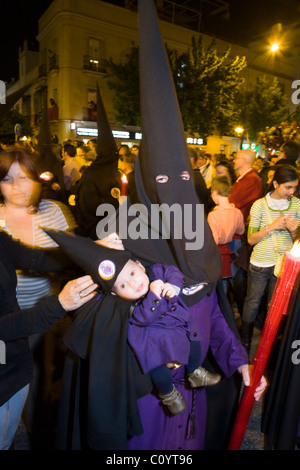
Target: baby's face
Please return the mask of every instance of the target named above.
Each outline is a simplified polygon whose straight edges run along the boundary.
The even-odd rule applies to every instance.
[[[129,300],[136,300],[140,298],[148,292],[149,288],[149,279],[147,275],[143,266],[137,261],[137,262],[129,260],[119,274],[113,288],[112,293]]]

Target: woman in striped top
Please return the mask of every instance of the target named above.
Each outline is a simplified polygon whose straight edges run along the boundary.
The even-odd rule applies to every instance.
[[[62,230],[74,230],[77,225],[68,207],[59,202],[41,198],[41,192],[42,186],[38,171],[31,157],[21,149],[16,148],[9,151],[1,152],[0,157],[0,224],[2,229],[25,244],[36,247],[47,248],[58,246],[43,230],[39,226]],[[39,398],[36,393],[39,379],[43,384],[43,391],[50,389],[54,367],[51,354],[44,355],[46,346],[52,352],[55,348],[55,331],[48,332],[46,337],[42,335],[34,335],[29,338],[30,346],[34,356],[35,378],[31,384],[30,393],[26,404],[27,418],[32,427],[34,410]],[[17,300],[21,309],[27,309],[33,307],[43,298],[51,294],[55,295],[59,292],[62,278],[54,280],[50,275],[17,271]],[[45,363],[46,357],[48,362],[46,368]],[[46,343],[41,340],[48,338]]]
[[[253,248],[250,260],[248,275],[247,293],[242,316],[241,336],[243,345],[250,351],[253,328],[260,303],[266,288],[268,288],[268,302],[270,302],[277,278],[273,272],[278,258],[291,248],[294,240],[297,236],[300,222],[300,200],[293,195],[299,185],[299,174],[296,169],[288,165],[279,165],[275,172],[270,190],[265,197],[255,201],[250,210],[250,220],[248,230],[248,242]]]

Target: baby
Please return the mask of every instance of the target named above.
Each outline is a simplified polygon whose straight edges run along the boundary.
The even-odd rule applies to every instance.
[[[94,282],[98,284],[103,294],[115,295],[133,302],[131,316],[128,327],[128,341],[137,358],[144,373],[149,373],[162,401],[172,414],[178,414],[184,411],[186,407],[185,401],[172,382],[172,374],[170,368],[177,364],[185,364],[188,380],[191,387],[198,387],[214,385],[219,382],[221,377],[210,373],[200,366],[201,362],[201,347],[196,332],[191,323],[189,311],[179,295],[183,285],[183,275],[176,267],[158,263],[151,265],[148,274],[140,262],[131,260],[131,253],[124,249],[122,242],[116,234],[112,234],[105,239],[97,242],[70,233],[43,228],[46,233],[83,269],[92,276]]]
[[[186,407],[184,399],[173,383],[172,378],[171,368],[179,364],[185,364],[188,380],[192,388],[196,387],[216,385],[220,379],[220,375],[212,374],[200,366],[201,360],[201,349],[200,342],[195,340],[191,328],[189,310],[179,296],[181,290],[183,286],[183,274],[174,266],[170,266],[159,263],[153,264],[150,268],[149,277],[141,263],[129,259],[120,272],[112,288],[112,294],[135,302],[135,307],[129,320],[128,335],[128,341],[136,356],[144,373],[149,372],[154,385],[158,391],[160,399],[173,415],[178,414],[184,411]]]

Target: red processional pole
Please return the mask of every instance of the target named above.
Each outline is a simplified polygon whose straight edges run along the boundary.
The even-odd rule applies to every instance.
[[[277,281],[264,325],[261,335],[259,343],[256,350],[251,370],[250,385],[244,389],[230,440],[228,450],[239,450],[243,440],[254,402],[254,393],[262,378],[279,325],[283,315],[287,314],[290,301],[296,290],[299,282],[300,260],[300,243],[296,241],[290,252],[285,253],[281,274]]]

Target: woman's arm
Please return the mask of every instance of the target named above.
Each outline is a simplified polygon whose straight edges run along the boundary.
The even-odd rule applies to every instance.
[[[3,249],[5,254],[13,265],[15,269],[33,270],[43,272],[54,272],[61,271],[65,269],[74,268],[74,262],[59,248],[34,248],[14,239],[4,231],[0,231],[0,242],[1,246],[0,249]]]
[[[271,234],[273,230],[287,229],[286,218],[282,216],[278,217],[275,221],[258,231],[252,231],[252,234],[251,231],[251,227],[249,227],[248,236],[248,243],[252,246],[258,243]]]
[[[67,283],[58,296],[50,296],[43,299],[34,307],[6,315],[0,318],[0,339],[3,341],[9,341],[18,338],[27,337],[33,334],[46,332],[56,321],[64,317],[66,312],[74,310],[78,308],[90,300],[94,297],[97,285],[93,283],[91,277],[87,275]]]

